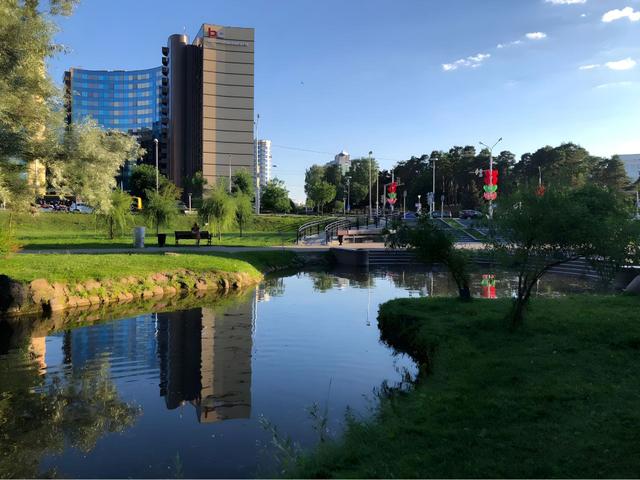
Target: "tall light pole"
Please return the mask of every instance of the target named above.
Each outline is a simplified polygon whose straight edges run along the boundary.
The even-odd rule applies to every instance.
[[[159,173],[158,152],[158,139],[154,137],[155,157],[156,178],[156,193],[160,192],[159,191]]]
[[[347,212],[351,213],[350,212],[350,178],[351,177],[347,176]]]
[[[430,206],[430,218],[434,219],[433,218],[433,213],[435,205],[436,197],[435,198],[436,190],[436,181],[435,183],[436,175],[436,162],[437,158],[431,158],[432,168],[432,200]]]
[[[260,213],[261,201],[261,191],[260,172],[258,154],[258,129],[260,116],[258,113],[254,125],[255,125],[254,148],[254,160],[255,164],[254,168],[255,180],[256,194],[254,206],[255,206],[255,213],[258,214]]]
[[[379,171],[377,171],[376,174],[376,197],[375,195],[376,201],[376,216],[379,216],[379,205],[380,201],[379,190]],[[383,207],[384,209],[384,204]]]
[[[373,217],[372,216],[372,198],[371,194],[372,180],[371,178],[372,174],[372,159],[371,157],[373,152],[369,151],[368,157],[369,163],[369,218]]]
[[[493,178],[493,156],[492,152],[496,145],[501,142],[503,138],[501,137],[490,147],[483,142],[479,142],[480,144],[488,149],[490,154],[490,163],[489,168],[490,174],[490,178]],[[493,200],[489,200],[489,218],[492,219],[493,217]]]

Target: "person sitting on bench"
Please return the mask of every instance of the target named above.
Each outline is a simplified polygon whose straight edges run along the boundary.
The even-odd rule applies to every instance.
[[[196,221],[192,227],[191,230],[192,234],[194,234],[196,241],[196,245],[199,246],[200,242],[200,228]]]

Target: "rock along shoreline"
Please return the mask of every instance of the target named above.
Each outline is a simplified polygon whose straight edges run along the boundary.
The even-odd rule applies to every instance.
[[[129,276],[115,280],[105,280],[99,281],[90,279],[82,282],[50,282],[45,279],[36,279],[30,282],[22,282],[16,281],[5,275],[0,275],[0,315],[10,317],[22,315],[39,314],[49,315],[53,312],[71,309],[113,304],[123,304],[131,302],[204,291],[226,293],[255,285],[263,279],[263,274],[254,275],[246,273],[217,271],[205,272],[197,272],[186,269],[176,271],[152,274],[147,276]]]

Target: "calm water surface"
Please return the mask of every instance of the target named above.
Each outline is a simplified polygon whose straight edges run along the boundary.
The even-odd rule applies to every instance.
[[[0,451],[0,476],[129,477],[236,477],[275,474],[274,430],[281,439],[289,438],[304,449],[318,442],[317,423],[310,411],[315,403],[327,416],[330,437],[341,434],[346,408],[365,418],[375,405],[375,392],[384,382],[395,386],[417,371],[412,361],[380,343],[376,319],[379,303],[398,297],[454,294],[454,285],[446,274],[432,274],[421,271],[386,271],[376,272],[339,271],[328,273],[300,273],[292,276],[272,278],[240,298],[204,301],[199,307],[171,313],[150,313],[133,317],[91,323],[39,336],[5,328],[0,334]],[[584,281],[550,278],[539,286],[539,294],[556,294],[585,288]],[[510,296],[512,279],[506,278],[497,281],[497,296]],[[478,276],[474,288],[476,296],[483,293]]]

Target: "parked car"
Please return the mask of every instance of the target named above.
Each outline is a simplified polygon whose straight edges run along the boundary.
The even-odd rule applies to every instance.
[[[440,210],[436,210],[435,212],[434,210],[432,217],[435,218],[452,218],[452,215],[450,211],[445,211],[441,212]]]
[[[462,219],[472,219],[481,218],[484,216],[482,212],[475,210],[461,210],[459,214],[459,218]]]
[[[93,213],[94,208],[90,206],[82,203],[73,203],[71,206],[69,211],[76,213]]]
[[[187,206],[184,202],[180,201],[177,201],[176,204],[178,211],[183,214],[187,214],[189,211],[189,210]]]

